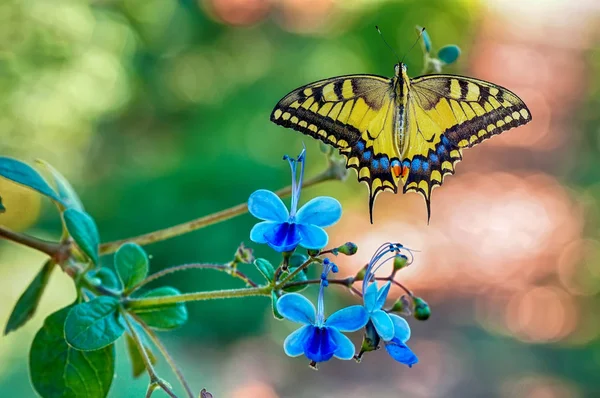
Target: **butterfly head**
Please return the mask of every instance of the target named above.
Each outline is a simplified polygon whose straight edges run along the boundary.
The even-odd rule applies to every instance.
[[[407,69],[406,64],[405,64],[401,62],[395,65],[395,77],[400,77],[406,75],[407,71]]]

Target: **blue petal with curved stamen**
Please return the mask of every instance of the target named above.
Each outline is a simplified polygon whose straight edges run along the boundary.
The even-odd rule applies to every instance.
[[[397,315],[393,314],[388,314],[392,321],[394,325],[394,339],[397,339],[405,344],[410,338],[411,334],[411,330],[407,321],[403,318]]]
[[[279,252],[284,252],[293,250],[299,243],[302,239],[297,224],[285,222],[284,223],[278,224],[272,229],[265,232],[264,236],[267,243],[270,247]]]
[[[394,325],[389,315],[385,311],[379,310],[375,310],[370,315],[370,319],[375,327],[376,330],[379,335],[384,341],[388,341],[394,339]]]
[[[253,242],[262,244],[267,243],[265,236],[265,234],[273,230],[278,227],[282,223],[271,221],[264,221],[259,223],[255,224],[250,233],[250,238]]]
[[[291,357],[295,357],[303,354],[305,344],[309,337],[310,333],[312,333],[312,325],[305,325],[288,335],[284,342],[284,350],[286,354]]]
[[[385,303],[386,300],[391,286],[391,282],[387,282],[382,288],[380,288],[377,294],[377,298],[376,300],[374,309],[381,309]]]
[[[418,362],[418,358],[407,345],[403,343],[397,339],[393,339],[390,343],[386,343],[385,346],[386,350],[393,359],[410,367]]]
[[[331,328],[325,327],[308,326],[311,330],[308,335],[308,338],[305,343],[304,350],[305,356],[311,360],[317,362],[321,362],[326,361],[332,358],[337,347],[331,336]]]
[[[328,241],[328,236],[326,232],[320,227],[314,225],[296,224],[297,229],[299,233],[300,238],[299,245],[305,248],[310,249],[321,249],[327,245]]]
[[[376,306],[378,291],[377,282],[373,282],[367,287],[366,292],[362,292],[364,293],[364,305],[368,312],[372,312],[373,310],[378,309]]]
[[[354,345],[350,339],[339,331],[334,328],[329,328],[330,335],[336,347],[334,352],[334,356],[340,359],[345,360],[349,360],[353,358],[355,353],[355,349]]]
[[[251,194],[248,201],[248,209],[251,214],[257,218],[268,221],[275,221],[282,222],[287,221],[289,217],[289,213],[285,205],[277,195],[271,191],[263,189],[260,189]]]
[[[331,197],[320,196],[312,199],[299,209],[296,215],[296,221],[301,224],[311,224],[320,227],[327,227],[333,225],[341,218],[342,212],[342,207],[339,201]]]
[[[334,313],[326,320],[325,325],[339,330],[345,332],[353,332],[358,330],[365,326],[369,320],[369,316],[365,308],[359,305],[349,306]]]
[[[278,312],[285,318],[292,321],[304,324],[315,324],[316,311],[314,306],[308,299],[301,295],[296,293],[288,293],[279,298],[276,305]]]

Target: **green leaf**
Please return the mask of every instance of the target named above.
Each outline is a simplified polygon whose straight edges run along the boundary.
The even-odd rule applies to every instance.
[[[184,303],[177,303],[175,304],[171,304],[147,308],[132,309],[147,325],[153,328],[161,330],[167,330],[176,328],[185,324],[188,318],[187,310]],[[151,297],[172,296],[181,294],[177,289],[165,286],[154,289],[139,297]]]
[[[124,327],[119,318],[120,314],[118,312],[119,303],[117,299],[106,296],[102,296],[94,298],[90,301],[78,305],[73,308],[68,315],[65,324],[65,338],[68,344],[79,350],[98,350],[112,343],[120,337],[124,331]]]
[[[272,303],[271,307],[273,315],[275,318],[280,320],[284,318],[283,317],[278,311],[276,305],[278,298],[277,294],[273,291],[272,290],[271,295],[272,300],[271,305]]]
[[[289,258],[289,272],[283,272],[280,279],[286,278],[285,277],[296,270],[300,266],[305,263],[309,258],[303,254],[295,253]],[[307,280],[306,268],[300,272],[293,278],[288,282],[299,282]],[[304,290],[308,285],[304,284],[304,285],[293,286],[282,289],[287,292],[298,292]]]
[[[4,206],[2,202],[2,198],[0,196],[0,214],[3,213],[7,212],[6,211],[6,208]]]
[[[134,243],[124,243],[117,251],[115,255],[115,266],[118,276],[122,283],[124,290],[127,290],[133,287],[143,280],[144,280],[148,272],[148,259],[144,250],[138,245]]]
[[[78,397],[95,398],[103,398],[107,396],[114,376],[115,350],[113,344],[96,351],[78,351],[68,345],[64,338],[64,330],[65,320],[73,306],[69,306],[58,311],[47,317],[42,328],[37,333],[32,344],[29,357],[30,376],[32,384],[39,395],[45,398],[74,398]]]
[[[131,361],[133,377],[136,378],[143,374],[146,370],[143,358],[138,349],[138,347],[135,341],[131,335],[126,334],[127,350]],[[152,364],[155,365],[157,361],[156,357],[149,347],[144,343],[144,348]]]
[[[255,265],[268,282],[272,282],[274,278],[275,272],[275,270],[271,263],[267,260],[262,258],[259,258],[254,261]]]
[[[67,230],[78,246],[92,261],[93,263],[97,265],[99,261],[99,244],[100,240],[97,228],[93,218],[84,212],[71,207],[63,213],[63,216]]]
[[[443,47],[439,50],[437,55],[440,60],[446,64],[450,64],[456,61],[460,55],[461,52],[459,47],[455,45],[448,45]]]
[[[63,175],[47,162],[37,158],[36,162],[44,167],[52,177],[59,196],[66,207],[67,208],[74,208],[81,211],[85,211],[83,205],[79,197],[71,185]]]
[[[10,316],[4,331],[5,335],[12,331],[16,330],[25,324],[34,314],[54,268],[55,264],[52,260],[48,260],[41,269],[20,297],[17,302]]]
[[[97,269],[90,271],[89,274],[91,278],[97,278],[99,283],[103,286],[115,290],[120,290],[121,284],[113,270],[107,267],[101,267]]]
[[[38,172],[30,166],[18,160],[6,157],[0,157],[0,176],[1,176],[32,189],[64,205],[62,201],[53,189],[48,184]]]

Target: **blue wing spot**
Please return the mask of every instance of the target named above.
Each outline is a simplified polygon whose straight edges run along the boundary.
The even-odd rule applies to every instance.
[[[365,146],[364,142],[360,141],[356,144],[357,149],[362,152],[363,150],[364,152]]]
[[[402,163],[403,167],[410,167],[410,163],[411,164],[409,160],[406,160]]]
[[[390,160],[386,157],[380,159],[381,167],[385,169],[388,169],[390,165],[389,161]]]
[[[447,149],[442,145],[438,145],[437,150],[438,155],[442,156],[443,154],[447,152]]]
[[[437,155],[433,153],[431,153],[430,156],[430,160],[433,162],[438,162],[439,159]]]
[[[429,167],[429,163],[425,162],[423,162],[422,165],[422,167],[425,172],[428,171]]]
[[[374,169],[378,169],[380,165],[378,160],[373,160],[372,162],[372,166]]]
[[[444,146],[448,146],[450,143],[450,142],[446,136],[444,135],[441,136],[441,141]]]
[[[363,153],[363,159],[368,160],[371,158],[371,152],[369,151]]]
[[[411,169],[415,170],[413,171],[418,171],[421,167],[421,161],[422,160],[414,158],[416,159],[413,159]]]

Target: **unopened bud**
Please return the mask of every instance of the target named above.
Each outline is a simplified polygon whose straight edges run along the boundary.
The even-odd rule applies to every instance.
[[[234,263],[239,263],[250,264],[254,262],[253,250],[250,248],[244,247],[246,246],[242,243],[241,243],[236,252],[234,260]]]
[[[411,310],[411,304],[407,297],[404,295],[401,297],[395,302],[390,311],[400,313],[404,315],[409,315],[412,313]]]
[[[427,302],[422,299],[418,297],[413,297],[414,311],[413,316],[418,320],[426,320],[430,318],[431,312],[430,308]]]
[[[354,279],[356,281],[360,281],[364,279],[366,272],[366,268],[363,267],[355,276]]]
[[[360,353],[355,357],[356,362],[360,362],[364,353],[374,351],[379,348],[380,341],[380,337],[371,321],[369,321],[365,327],[365,331],[363,337]]]
[[[399,254],[394,257],[393,267],[394,271],[397,271],[407,266],[408,264],[408,257],[403,254]]]
[[[314,257],[318,256],[320,254],[321,250],[319,249],[308,249],[307,252],[309,256]]]
[[[346,255],[349,256],[356,254],[358,248],[356,244],[352,242],[348,242],[343,245],[337,248],[338,252]]]

